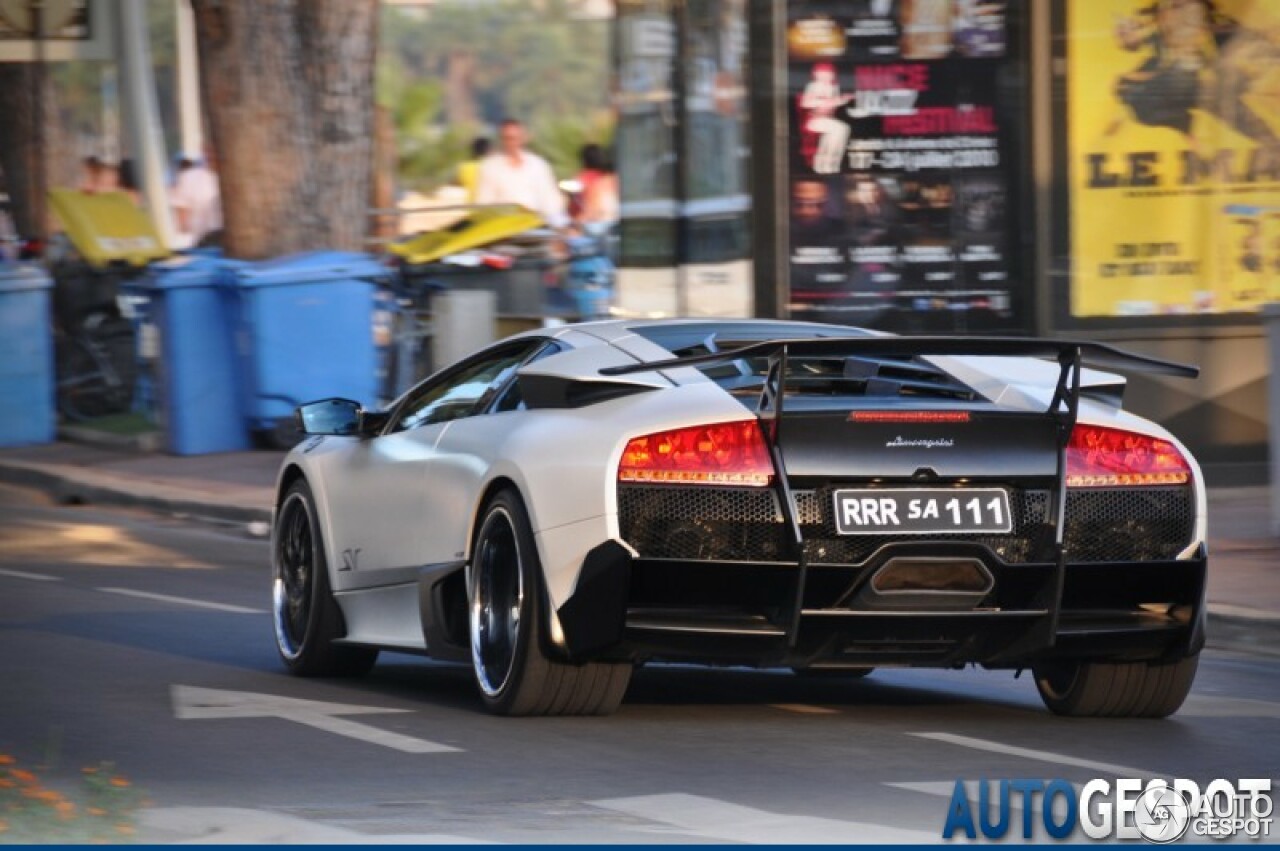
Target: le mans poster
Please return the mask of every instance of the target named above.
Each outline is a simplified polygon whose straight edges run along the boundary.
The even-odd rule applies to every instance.
[[[1246,312],[1280,296],[1280,0],[1080,0],[1068,4],[1068,107],[1073,275],[1071,310],[1076,317],[1157,316]]]

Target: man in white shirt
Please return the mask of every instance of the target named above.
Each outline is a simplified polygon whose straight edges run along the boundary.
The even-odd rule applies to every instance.
[[[180,248],[195,247],[207,235],[222,229],[223,223],[219,184],[210,153],[206,152],[206,165],[192,164],[179,170],[170,193],[170,200],[175,216]]]
[[[528,134],[520,121],[509,119],[502,123],[499,134],[501,151],[488,156],[481,162],[476,193],[476,204],[512,203],[520,205],[540,214],[548,224],[554,227],[567,226],[566,204],[550,166],[543,158],[525,149]]]

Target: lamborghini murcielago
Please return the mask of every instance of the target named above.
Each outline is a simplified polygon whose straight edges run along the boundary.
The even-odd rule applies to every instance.
[[[635,666],[652,660],[781,668],[854,677],[884,666],[1028,668],[1047,707],[1059,714],[1158,717],[1177,711],[1191,686],[1204,637],[1206,561],[1205,494],[1201,472],[1185,447],[1162,427],[1122,410],[1126,371],[1194,378],[1197,370],[1087,342],[1044,339],[891,336],[854,328],[779,320],[604,321],[536,330],[495,343],[419,383],[383,411],[336,398],[304,405],[297,414],[306,436],[281,465],[273,537],[273,611],[278,650],[288,670],[301,675],[364,674],[384,649],[470,663],[484,706],[500,714],[605,714],[619,706]]]

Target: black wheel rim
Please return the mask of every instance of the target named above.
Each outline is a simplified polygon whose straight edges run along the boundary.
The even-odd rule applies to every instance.
[[[524,592],[522,559],[511,517],[504,508],[495,508],[486,518],[477,540],[470,580],[470,633],[473,664],[478,684],[485,695],[492,698],[501,695],[510,679],[519,643]]]
[[[299,493],[290,496],[280,510],[275,545],[275,577],[273,585],[273,605],[276,635],[281,652],[288,658],[297,657],[306,638],[312,603],[312,585],[314,581],[315,557],[310,514],[306,501]]]
[[[1079,673],[1080,667],[1078,663],[1051,663],[1037,670],[1037,682],[1042,692],[1049,697],[1056,700],[1061,700],[1066,698],[1074,686]]]

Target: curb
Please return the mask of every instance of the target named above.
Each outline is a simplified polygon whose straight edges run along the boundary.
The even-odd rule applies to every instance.
[[[61,441],[146,453],[160,452],[164,443],[162,432],[154,431],[131,435],[118,435],[81,426],[62,424],[57,428],[57,437]]]
[[[1266,612],[1255,612],[1239,607],[1209,604],[1206,643],[1210,649],[1235,651],[1276,657],[1280,657],[1280,617]]]
[[[128,488],[91,480],[93,476],[78,476],[71,472],[49,469],[46,465],[26,464],[0,461],[0,482],[33,487],[45,491],[61,504],[108,505],[147,509],[167,514],[191,516],[235,523],[271,523],[273,513],[270,508],[231,504],[223,501],[174,496],[160,492],[166,489],[163,485],[157,488],[141,481]]]

